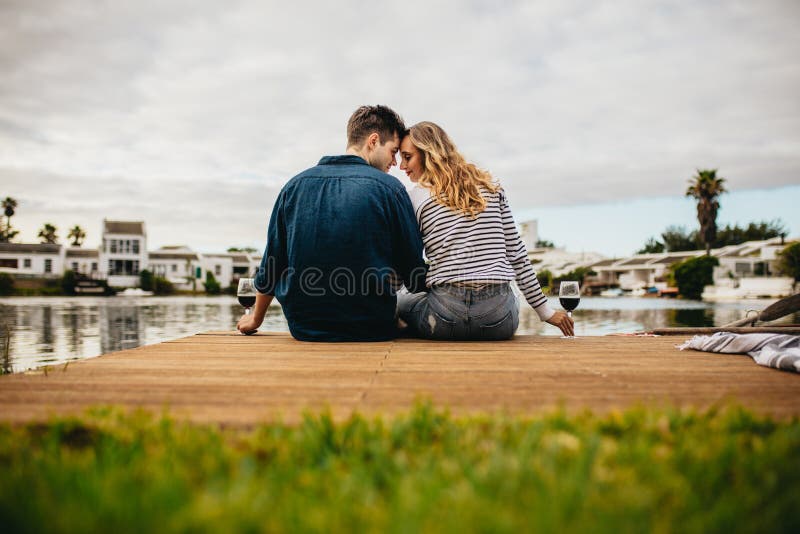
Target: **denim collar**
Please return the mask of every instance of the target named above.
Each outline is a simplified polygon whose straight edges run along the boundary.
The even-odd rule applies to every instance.
[[[346,154],[346,155],[329,156],[325,156],[320,159],[318,165],[327,165],[358,164],[369,165],[363,158],[355,155]]]

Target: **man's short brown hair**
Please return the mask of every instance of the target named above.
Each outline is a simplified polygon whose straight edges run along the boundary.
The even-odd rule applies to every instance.
[[[397,134],[401,139],[407,131],[403,119],[394,111],[386,106],[378,105],[376,106],[361,106],[350,117],[347,127],[347,140],[348,146],[360,146],[370,134],[376,131],[379,135],[380,141],[383,145]]]

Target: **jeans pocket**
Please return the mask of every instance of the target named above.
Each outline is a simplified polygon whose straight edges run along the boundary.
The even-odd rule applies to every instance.
[[[438,340],[449,340],[453,339],[456,322],[451,320],[446,319],[429,307],[427,315],[424,319],[424,323],[427,328],[421,329],[426,335],[425,337]]]
[[[502,319],[496,322],[480,325],[480,340],[505,340],[509,339],[513,336],[516,329],[515,320],[513,313],[510,310]]]

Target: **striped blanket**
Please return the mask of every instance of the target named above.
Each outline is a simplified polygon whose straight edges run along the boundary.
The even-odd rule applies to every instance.
[[[719,332],[709,336],[696,336],[678,347],[680,350],[689,349],[701,351],[734,354],[747,354],[752,357],[757,364],[787,371],[800,372],[800,336],[796,335],[776,334],[765,333],[761,334],[738,334],[727,332]]]

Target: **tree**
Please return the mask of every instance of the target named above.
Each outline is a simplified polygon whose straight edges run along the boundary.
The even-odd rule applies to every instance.
[[[228,253],[256,253],[258,249],[251,247],[229,247],[227,250]]]
[[[788,232],[782,221],[780,219],[772,221],[751,222],[745,227],[733,226],[727,225],[723,228],[718,230],[715,246],[720,247],[731,245],[737,245],[749,241],[755,241],[764,240],[776,237],[785,236]]]
[[[666,251],[670,252],[694,250],[698,249],[698,234],[694,231],[690,232],[683,227],[673,226],[668,227],[661,235]]]
[[[537,272],[536,275],[541,287],[545,288],[550,286],[552,279],[552,272],[546,269],[542,270]]]
[[[708,169],[702,170],[698,169],[696,175],[689,180],[690,184],[686,192],[686,197],[694,197],[697,201],[697,215],[700,226],[700,238],[706,249],[706,255],[710,255],[710,250],[716,239],[716,219],[720,204],[717,199],[722,194],[726,192],[724,184],[725,179],[717,176],[717,169]]]
[[[154,287],[154,276],[152,272],[148,269],[144,269],[140,271],[140,288],[144,291],[153,291]]]
[[[548,240],[540,239],[539,238],[536,242],[536,247],[539,248],[555,248],[555,246],[553,242]]]
[[[706,256],[694,257],[675,264],[670,267],[671,273],[677,287],[680,295],[686,298],[693,299],[700,299],[705,286],[713,284],[713,268],[719,264],[718,259],[707,254]]]
[[[40,230],[37,237],[41,239],[43,244],[56,244],[58,240],[57,232],[57,228],[53,225],[49,223],[45,223],[43,227]]]
[[[10,197],[6,197],[2,202],[2,205],[6,219],[5,224],[0,227],[0,242],[8,242],[16,236],[19,232],[13,229],[10,223],[11,217],[15,214],[15,210],[18,204],[16,200]]]
[[[637,251],[637,254],[642,254],[659,253],[664,252],[665,248],[665,244],[657,240],[651,236],[645,244],[643,248]]]
[[[70,229],[67,238],[72,240],[71,246],[81,247],[82,243],[86,236],[85,232],[79,225],[75,225],[74,227]]]
[[[787,276],[793,277],[795,281],[800,281],[800,242],[792,243],[778,253],[778,263],[777,261],[778,270],[783,274]]]

